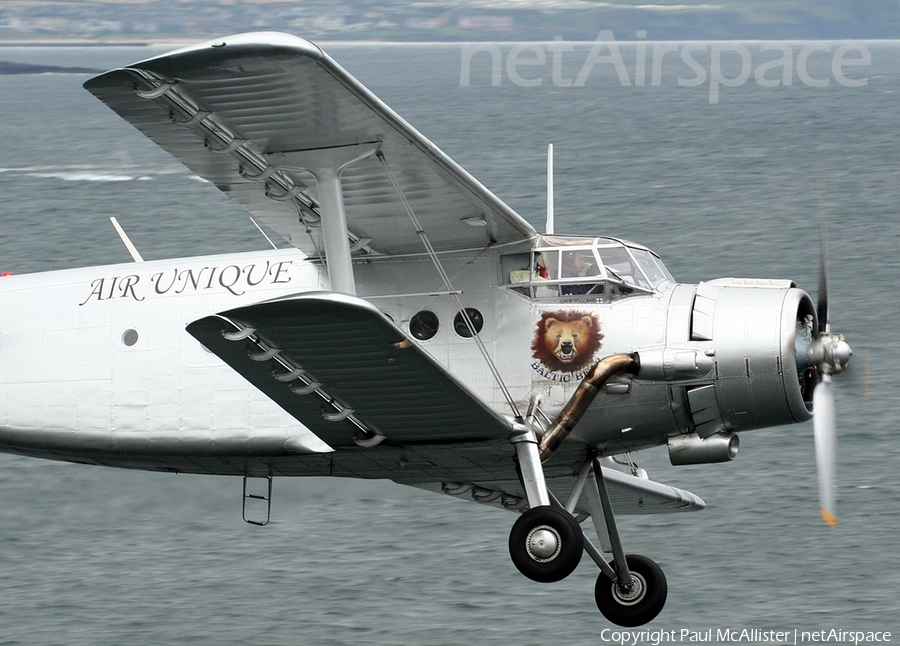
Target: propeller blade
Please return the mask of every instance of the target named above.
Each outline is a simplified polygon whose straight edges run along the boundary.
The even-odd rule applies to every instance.
[[[831,376],[824,373],[821,381],[816,387],[813,393],[813,422],[819,489],[820,509],[823,520],[833,528],[837,525],[834,488],[835,463],[836,459],[836,430],[834,401]]]
[[[818,333],[827,332],[829,327],[828,308],[827,269],[827,253],[824,230],[820,233],[820,260],[817,308],[818,328]]]

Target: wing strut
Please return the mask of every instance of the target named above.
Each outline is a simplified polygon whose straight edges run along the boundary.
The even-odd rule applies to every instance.
[[[379,150],[376,155],[383,166],[417,233],[420,237],[428,254],[440,276],[446,291],[451,294],[463,319],[471,337],[475,340],[477,346],[501,391],[507,401],[516,420],[521,420],[522,416],[500,373],[490,356],[459,297],[460,292],[454,289],[450,279],[443,267],[433,247],[401,188],[383,152]],[[483,217],[475,225],[487,225]]]
[[[319,149],[273,153],[267,155],[271,165],[279,169],[310,171],[316,179],[326,259],[332,291],[356,295],[352,266],[350,242],[341,186],[341,172],[350,165],[370,156],[379,150],[380,142]]]

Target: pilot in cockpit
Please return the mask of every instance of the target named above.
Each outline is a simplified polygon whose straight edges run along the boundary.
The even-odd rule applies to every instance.
[[[593,263],[584,257],[584,252],[580,250],[571,251],[565,252],[562,259],[561,277],[566,278],[577,277],[595,274]],[[593,284],[568,284],[560,286],[562,293],[567,295],[588,294],[595,285]]]

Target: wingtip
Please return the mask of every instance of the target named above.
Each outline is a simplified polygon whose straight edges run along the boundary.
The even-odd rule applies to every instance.
[[[823,507],[824,508],[820,508],[821,515],[823,520],[827,524],[832,528],[836,528],[837,524],[837,517]]]

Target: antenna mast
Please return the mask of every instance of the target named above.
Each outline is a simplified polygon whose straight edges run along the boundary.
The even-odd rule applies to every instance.
[[[135,262],[143,262],[143,259],[140,254],[127,235],[117,220],[114,216],[110,216],[110,220],[123,243]]]
[[[553,145],[548,143],[547,160],[547,212],[545,233],[549,235],[554,233],[554,205],[553,182]]]

